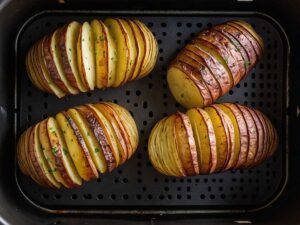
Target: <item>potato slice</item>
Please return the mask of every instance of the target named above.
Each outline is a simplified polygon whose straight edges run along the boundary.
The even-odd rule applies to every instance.
[[[135,66],[131,79],[132,80],[136,79],[139,75],[141,71],[144,59],[146,54],[145,49],[146,51],[146,45],[144,41],[144,35],[139,27],[134,21],[134,20],[129,19],[125,19],[129,25],[133,33],[134,39],[135,37],[135,42],[137,53],[136,65]]]
[[[28,168],[27,161],[25,159],[24,155],[25,151],[24,147],[25,145],[24,141],[25,133],[23,133],[19,138],[17,145],[17,154],[16,152],[17,158],[17,162],[22,173],[28,176],[30,173]]]
[[[176,131],[175,122],[176,116],[172,115],[166,119],[163,124],[162,130],[160,135],[159,133],[159,137],[163,138],[165,146],[162,145],[162,149],[161,149],[163,160],[167,174],[174,176],[186,176],[184,169],[183,163],[180,158],[180,151],[179,147],[176,143]]]
[[[233,46],[234,46],[236,52],[240,53],[240,56],[241,54],[243,60],[242,61],[244,69],[244,71],[242,79],[245,78],[246,74],[251,70],[250,65],[251,64],[249,55],[248,54],[248,53],[242,44],[229,32],[224,29],[222,29],[222,26],[216,26],[212,28],[212,29],[219,33],[229,40],[232,45]],[[239,64],[241,64],[241,61],[239,61]]]
[[[223,103],[223,105],[227,106],[232,112],[233,113],[235,117],[239,128],[240,138],[240,150],[238,160],[236,166],[235,164],[235,169],[240,168],[246,163],[248,153],[249,143],[249,139],[248,128],[244,117],[242,113],[238,107],[234,104],[230,103]]]
[[[263,49],[262,51],[261,47],[254,37],[253,38],[252,34],[248,32],[248,28],[247,30],[244,26],[239,25],[241,24],[234,23],[231,21],[230,21],[226,23],[235,28],[244,34],[245,36],[250,42],[255,52],[258,59],[260,59],[262,55]]]
[[[251,114],[255,122],[255,124],[257,128],[258,135],[257,146],[257,152],[253,162],[251,166],[249,167],[257,165],[262,156],[264,149],[264,141],[265,135],[263,126],[261,121],[258,116],[253,109],[248,109],[248,110]]]
[[[113,134],[118,146],[118,148],[121,153],[121,163],[123,163],[131,156],[133,151],[131,145],[127,132],[123,126],[123,125],[118,115],[111,108],[111,106],[99,103],[96,107],[103,115],[111,125],[113,129],[112,130]]]
[[[197,70],[199,78],[200,79],[202,79],[210,93],[211,98],[214,100],[220,97],[221,91],[221,89],[218,83],[213,76],[206,66],[202,64],[202,58],[197,56],[197,55],[187,49],[183,49],[181,53],[180,52],[176,59],[180,60],[186,63]]]
[[[246,66],[248,70],[247,71],[251,70],[256,63],[258,59],[258,58],[253,47],[250,42],[245,36],[244,34],[234,27],[230,26],[232,25],[225,24],[221,24],[214,27],[215,29],[219,29],[220,30],[224,33],[228,33],[235,39],[234,43],[236,46],[238,42],[242,48],[246,51],[246,53],[248,56],[249,61],[245,61],[245,66]]]
[[[81,27],[81,24],[75,21],[73,21],[67,25],[62,28],[59,34],[58,41],[58,49],[60,53],[61,57],[61,65],[66,77],[70,84],[73,88],[78,89],[82,92],[86,92],[88,90],[84,83],[82,81],[79,72],[77,61],[77,42],[79,35]]]
[[[71,157],[77,170],[79,175],[83,180],[87,181],[95,179],[99,176],[97,169],[92,159],[91,155],[85,142],[77,126],[70,116],[63,112],[57,114],[55,118],[56,118],[58,124],[61,129],[66,143]]]
[[[247,109],[247,108],[241,105],[237,105],[243,114],[244,117],[247,125],[249,138],[249,145],[248,150],[247,159],[243,166],[247,168],[253,164],[255,157],[257,153],[258,145],[257,141],[258,139],[257,126],[256,128],[255,122],[252,116]]]
[[[163,159],[161,156],[161,149],[164,149],[160,146],[165,142],[160,141],[162,137],[160,136],[163,123],[167,118],[165,118],[156,123],[151,132],[149,136],[148,149],[148,153],[149,159],[155,169],[161,173],[167,175],[163,167],[164,167]]]
[[[35,170],[39,178],[42,182],[44,185],[49,187],[54,188],[56,183],[53,177],[49,172],[47,167],[45,164],[45,160],[43,156],[42,151],[40,147],[40,143],[38,137],[38,130],[39,124],[38,124],[33,127],[33,128],[29,136],[28,152],[29,154],[28,155]]]
[[[199,166],[198,162],[196,145],[194,137],[193,132],[188,116],[182,113],[178,112],[175,115],[175,141],[178,149],[181,162],[186,175],[190,176],[191,175],[198,175],[199,173]]]
[[[204,84],[202,80],[197,79],[194,74],[196,73],[188,64],[178,61],[176,61],[170,66],[167,72],[167,79],[170,90],[177,102],[187,108],[196,107],[202,107],[211,104],[212,102],[211,96],[208,89]]]
[[[42,150],[43,148],[43,153],[45,158],[49,165],[49,169],[54,177],[56,181],[62,184],[66,187],[69,187],[67,183],[64,180],[55,163],[55,158],[53,154],[52,155],[52,150],[48,135],[47,124],[47,120],[42,120],[44,121],[40,122],[39,131],[39,138],[41,146]]]
[[[76,169],[70,156],[61,130],[56,121],[53,117],[49,117],[47,121],[47,128],[49,139],[51,146],[51,151],[55,158],[55,163],[56,167],[59,171],[63,178],[63,179],[69,187],[74,187],[78,186],[82,184],[82,181]]]
[[[82,81],[87,86],[89,90],[94,90],[94,88],[96,84],[96,77],[95,56],[95,46],[94,37],[92,29],[88,22],[84,22],[82,25],[77,42],[77,58]]]
[[[51,44],[50,46],[53,59],[55,65],[58,73],[68,92],[69,93],[74,95],[79,93],[79,90],[71,85],[71,82],[66,75],[62,64],[62,60],[61,53],[59,50],[59,39],[61,31],[61,29],[55,30],[51,37]]]
[[[234,135],[233,146],[234,151],[231,154],[231,156],[227,165],[225,168],[227,170],[234,168],[235,168],[236,165],[238,161],[241,145],[241,141],[239,127],[237,119],[230,108],[227,106],[223,104],[218,104],[214,105],[216,106],[222,110],[230,119],[233,126]]]
[[[117,19],[115,19],[109,18],[104,21],[105,24],[108,28],[112,37],[116,44],[116,57],[112,56],[111,58],[116,61],[116,75],[114,83],[111,86],[116,87],[120,86],[127,77],[126,76],[130,67],[129,68],[129,63],[130,53],[128,48],[128,44],[126,38],[127,37],[123,27]]]
[[[227,65],[223,58],[210,46],[208,46],[207,42],[205,43],[202,41],[198,39],[193,39],[192,42],[193,45],[198,48],[209,56],[206,60],[205,58],[207,64],[218,81],[219,82],[222,89],[222,93],[223,95],[229,91],[233,86],[234,82],[233,81],[233,77],[230,70]]]
[[[95,55],[96,77],[96,84],[97,88],[104,88],[108,87],[109,75],[109,71],[108,64],[109,66],[108,41],[107,34],[105,30],[105,26],[102,21],[98,20],[94,20],[91,22],[91,26],[93,31],[95,43]]]
[[[241,70],[240,69],[239,65],[234,57],[229,50],[227,44],[228,42],[214,31],[212,30],[207,30],[202,32],[196,37],[207,42],[208,46],[209,46],[219,53],[219,55],[223,58],[231,73],[233,78],[233,84],[236,85],[242,78],[243,74]]]
[[[143,60],[142,67],[140,71],[140,74],[135,78],[138,79],[139,79],[147,74],[149,66],[151,60],[151,56],[152,52],[153,44],[151,40],[151,37],[148,36],[150,35],[148,31],[147,32],[147,27],[142,24],[139,20],[134,20],[134,21],[139,28],[142,34],[143,34],[143,38],[145,46],[145,56]]]
[[[49,87],[56,96],[60,98],[64,96],[65,96],[65,94],[53,81],[46,67],[45,62],[43,56],[43,43],[45,39],[44,37],[38,44],[37,48],[37,62],[40,69],[40,73],[43,74],[44,78],[47,83]]]
[[[208,114],[203,110],[199,108],[194,108],[187,111],[186,114],[189,117],[193,131],[194,136],[196,145],[200,174],[208,174],[210,170],[212,161],[211,158],[211,147],[212,149],[211,142],[212,142],[216,148],[216,143],[215,136],[213,128],[211,121],[209,121],[209,126],[206,121],[210,119]],[[203,118],[206,117],[206,120]]]
[[[214,104],[210,107],[214,108],[220,117],[224,126],[225,133],[227,138],[226,137],[227,143],[227,155],[226,160],[223,167],[223,170],[225,170],[231,166],[231,161],[230,161],[235,153],[235,148],[234,144],[235,140],[235,135],[233,123],[232,123],[230,118],[221,108]]]
[[[129,157],[136,151],[139,141],[139,136],[137,127],[135,122],[133,118],[129,112],[124,108],[119,105],[110,102],[106,102],[102,104],[108,105],[112,108],[111,109],[115,111],[116,115],[118,115],[123,125],[123,126],[127,133],[129,137],[130,142],[132,149],[131,155]]]
[[[209,115],[212,121],[216,137],[217,153],[217,164],[215,170],[211,170],[210,172],[218,172],[222,170],[222,169],[225,165],[227,158],[227,156],[229,149],[226,133],[225,128],[226,130],[225,123],[224,125],[221,117],[217,111],[212,107],[207,107],[203,109],[209,114]]]
[[[121,83],[124,84],[130,80],[132,79],[134,71],[136,66],[138,55],[138,47],[136,43],[136,41],[133,30],[131,28],[130,24],[124,19],[118,19],[119,23],[121,23],[126,34],[127,45],[129,50],[129,61],[128,70],[126,74],[126,79]]]
[[[262,113],[260,111],[261,116],[263,119],[266,127],[267,135],[267,137],[266,135],[268,141],[267,143],[263,157],[262,161],[263,160],[264,160],[268,157],[269,153],[272,149],[272,147],[274,140],[274,135],[272,125],[268,118]]]
[[[44,90],[44,89],[40,83],[38,81],[36,76],[35,71],[33,67],[32,60],[32,52],[33,46],[27,53],[25,59],[25,63],[28,76],[31,81],[35,86],[41,90],[45,91]]]
[[[112,171],[116,166],[116,162],[114,154],[118,154],[121,159],[122,157],[122,152],[118,152],[118,150],[116,146],[116,144],[112,145],[107,136],[106,126],[109,126],[107,120],[105,125],[103,122],[103,115],[99,116],[97,115],[101,114],[96,112],[90,107],[84,106],[80,106],[75,108],[77,108],[77,109],[84,118],[95,136],[97,141],[98,141],[100,148],[99,150],[102,152],[104,158],[105,158],[109,171]],[[111,137],[114,134],[110,134]]]
[[[24,143],[24,147],[25,151],[24,155],[27,162],[28,167],[28,171],[32,179],[36,182],[42,186],[44,186],[46,185],[44,181],[42,179],[38,174],[35,167],[34,168],[33,162],[31,158],[31,145],[30,141],[31,133],[33,132],[34,128],[33,126],[29,128],[25,131]]]
[[[35,76],[38,81],[42,87],[43,88],[42,90],[47,92],[48,93],[52,93],[52,91],[49,86],[45,80],[44,76],[43,75],[39,69],[39,67],[37,59],[37,44],[33,46],[32,53],[32,63],[33,69],[35,72]]]
[[[67,113],[75,123],[79,129],[79,131],[82,135],[83,139],[87,146],[90,154],[95,165],[100,173],[102,173],[106,172],[107,168],[107,163],[105,157],[97,140],[91,129],[81,113],[77,110],[73,108],[72,108],[67,111]]]

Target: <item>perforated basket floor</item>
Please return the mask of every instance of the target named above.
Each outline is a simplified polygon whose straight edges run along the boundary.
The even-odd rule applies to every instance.
[[[278,26],[270,19],[261,15],[249,14],[238,15],[189,13],[185,12],[168,14],[148,12],[144,14],[138,13],[125,14],[117,13],[79,13],[47,12],[31,19],[24,27],[18,39],[17,56],[18,61],[17,88],[18,98],[17,107],[17,133],[20,134],[26,127],[39,121],[48,116],[73,106],[96,101],[113,101],[125,107],[131,111],[138,125],[140,136],[140,143],[136,154],[125,164],[111,173],[103,175],[98,181],[84,183],[82,187],[71,190],[53,190],[41,188],[28,178],[24,176],[17,170],[17,179],[20,189],[30,201],[38,206],[48,210],[61,210],[81,212],[88,210],[92,212],[146,213],[150,212],[171,213],[182,212],[186,213],[214,211],[212,212],[253,210],[268,204],[278,196],[284,185],[287,177],[286,146],[286,92],[287,42]],[[228,101],[253,106],[267,114],[274,123],[278,130],[280,139],[279,147],[274,157],[254,169],[234,171],[206,176],[200,176],[185,178],[175,178],[163,176],[154,170],[149,161],[147,154],[147,139],[151,129],[156,122],[163,117],[179,110],[186,111],[174,101],[168,89],[166,79],[166,70],[168,63],[193,35],[207,27],[230,20],[235,18],[243,19],[251,23],[262,36],[265,42],[265,53],[261,61],[247,78],[220,100],[220,102]],[[150,76],[138,81],[131,82],[120,88],[96,91],[89,93],[66,97],[61,99],[45,94],[33,87],[27,77],[24,62],[24,56],[29,47],[42,36],[52,31],[57,27],[73,20],[83,21],[95,18],[104,18],[110,16],[136,17],[146,23],[154,33],[158,41],[159,47],[159,54],[156,67]]]

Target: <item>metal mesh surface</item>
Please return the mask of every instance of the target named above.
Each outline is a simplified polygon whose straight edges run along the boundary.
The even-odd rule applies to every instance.
[[[131,111],[139,128],[140,142],[137,152],[128,162],[111,173],[103,175],[96,181],[84,183],[82,187],[71,190],[52,190],[39,187],[34,182],[17,171],[17,177],[20,188],[29,199],[38,205],[50,209],[80,210],[116,209],[161,209],[166,210],[181,209],[185,210],[194,209],[245,209],[254,208],[273,199],[281,188],[286,177],[285,162],[285,151],[286,78],[285,69],[286,55],[285,44],[276,27],[263,18],[255,15],[189,15],[188,13],[179,15],[174,14],[166,15],[161,14],[127,15],[129,17],[135,17],[147,24],[156,36],[159,46],[159,52],[157,64],[151,75],[141,80],[128,83],[122,87],[85,93],[60,99],[41,92],[32,85],[27,77],[24,63],[25,53],[32,44],[44,35],[52,31],[57,27],[73,20],[82,21],[111,16],[100,13],[81,14],[69,13],[56,13],[52,12],[41,15],[34,19],[25,26],[18,43],[18,104],[17,125],[19,134],[28,126],[60,111],[81,104],[99,101],[112,101],[121,105]],[[221,23],[236,18],[242,19],[251,23],[263,38],[265,42],[265,53],[261,61],[251,73],[225,96],[221,98],[218,102],[235,102],[255,107],[268,115],[278,129],[280,140],[279,147],[274,157],[268,160],[256,168],[222,173],[184,178],[176,178],[164,176],[155,171],[149,161],[147,153],[147,139],[153,125],[160,119],[179,110],[186,111],[176,103],[168,89],[166,78],[166,69],[169,62],[182,47],[198,32],[215,24]]]

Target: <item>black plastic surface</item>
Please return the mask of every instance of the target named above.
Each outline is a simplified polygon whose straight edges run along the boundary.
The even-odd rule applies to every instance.
[[[19,38],[17,53],[18,59],[18,95],[17,126],[19,134],[28,126],[69,107],[86,103],[105,100],[113,101],[129,109],[133,114],[140,131],[140,144],[138,150],[131,160],[110,174],[106,174],[96,181],[85,183],[82,187],[71,190],[51,190],[39,187],[32,181],[18,172],[17,177],[20,188],[29,200],[46,209],[61,210],[112,210],[110,209],[127,211],[138,210],[156,210],[169,211],[184,210],[188,213],[197,210],[207,211],[211,210],[222,211],[255,209],[268,203],[275,199],[285,184],[287,176],[286,159],[286,109],[287,93],[286,80],[287,61],[286,40],[278,26],[266,17],[258,14],[233,15],[211,14],[187,14],[127,15],[131,17],[136,17],[146,23],[154,33],[159,43],[159,54],[156,68],[149,77],[129,83],[118,89],[98,90],[91,93],[69,96],[61,99],[45,94],[33,87],[27,77],[24,62],[25,53],[32,44],[44,35],[52,31],[59,26],[73,20],[83,21],[110,16],[126,16],[121,14],[91,13],[58,13],[52,12],[43,14],[29,22],[24,28]],[[278,130],[280,139],[279,148],[275,156],[258,167],[248,170],[241,170],[211,175],[186,178],[174,178],[161,175],[152,168],[147,155],[147,138],[152,127],[161,118],[178,110],[186,111],[175,102],[168,89],[165,76],[168,63],[175,55],[178,50],[196,33],[215,24],[224,22],[236,18],[242,19],[251,23],[262,36],[265,42],[265,52],[261,61],[247,78],[218,102],[236,102],[254,107],[261,110],[269,116]]]

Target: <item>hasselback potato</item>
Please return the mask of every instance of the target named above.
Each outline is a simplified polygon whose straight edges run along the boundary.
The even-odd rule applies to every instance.
[[[149,74],[154,67],[158,52],[157,42],[152,33],[141,21],[130,19],[108,18],[104,22],[96,19],[90,22],[79,23],[74,21],[56,30],[52,33],[44,37],[31,47],[26,56],[26,66],[28,75],[33,84],[40,89],[47,92],[55,95],[60,98],[68,94],[76,94],[93,90],[95,87],[100,88],[117,87],[124,84],[129,81],[139,79]]]
[[[243,79],[245,78],[248,73],[258,62],[262,55],[264,47],[262,39],[249,24],[243,21],[232,21],[214,26],[199,33],[182,49],[171,63],[167,72],[167,78],[169,87],[177,102],[187,108],[196,107],[202,107],[210,105],[217,99],[222,96]]]
[[[179,112],[161,120],[156,124],[151,132],[148,145],[148,152],[151,163],[158,171],[166,175],[173,176],[186,176],[202,174],[207,174],[229,170],[254,167],[259,164],[274,154],[278,144],[278,136],[274,127],[268,118],[262,113],[257,110],[237,104],[229,103],[223,103],[221,104],[214,104],[203,109],[199,108],[191,108],[185,114]]]
[[[83,180],[88,181],[98,178],[100,174],[107,171],[111,171],[129,159],[136,150],[138,143],[138,133],[136,125],[132,117],[128,111],[122,107],[113,103],[105,102],[90,104],[75,107],[59,113],[54,117],[50,117],[28,128],[20,137],[17,148],[17,160],[22,173],[31,177],[34,181],[43,186],[54,188],[59,188],[63,186],[67,188],[72,188],[81,185]]]

